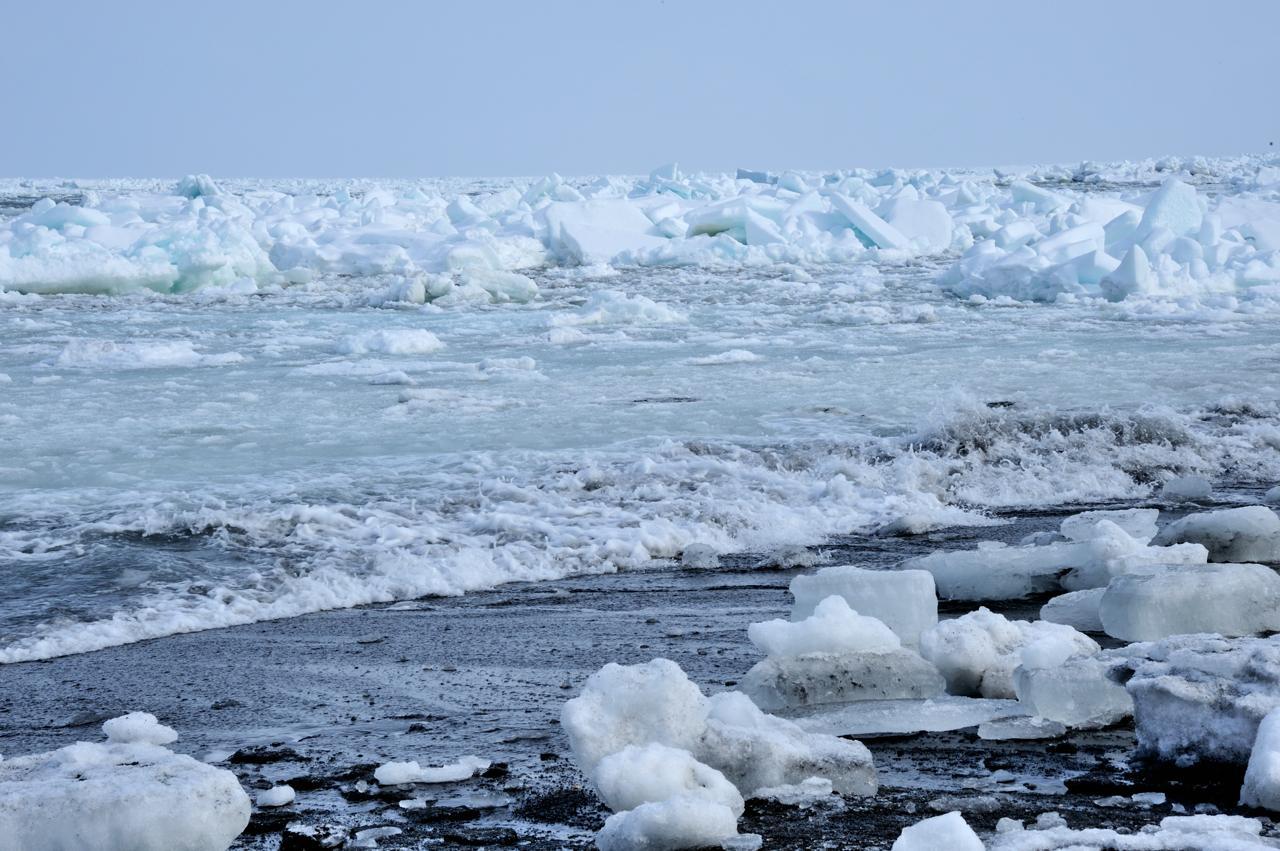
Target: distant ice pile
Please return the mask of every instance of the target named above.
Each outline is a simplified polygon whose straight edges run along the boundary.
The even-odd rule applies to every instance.
[[[77,204],[46,199],[0,226],[0,291],[117,293],[132,290],[184,292],[207,287],[303,285],[321,275],[401,277],[387,291],[392,301],[529,300],[538,290],[520,271],[548,265],[609,266],[822,264],[868,258],[905,258],[965,252],[940,281],[962,297],[1043,300],[1058,298],[1240,297],[1273,291],[1280,278],[1280,185],[1272,159],[1248,158],[1083,165],[1073,174],[1050,168],[1011,173],[987,170],[854,170],[826,173],[687,175],[671,164],[643,178],[513,180],[486,185],[480,191],[427,182],[310,184],[220,182],[195,174],[166,189],[153,182],[93,183]],[[1212,178],[1231,183],[1228,191],[1201,193],[1187,180],[1204,184]],[[1108,193],[1098,175],[1109,175],[1118,185]],[[1143,183],[1154,178],[1165,180],[1153,193]]]
[[[134,713],[107,721],[102,727],[109,740],[104,744],[80,742],[51,752],[0,760],[0,845],[29,851],[224,851],[247,826],[252,805],[234,774],[164,748],[178,736],[148,713]]]

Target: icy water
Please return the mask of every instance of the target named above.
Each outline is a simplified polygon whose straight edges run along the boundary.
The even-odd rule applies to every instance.
[[[747,270],[637,269],[601,276],[571,268],[533,274],[541,294],[527,305],[371,306],[368,280],[333,276],[268,293],[21,297],[0,310],[0,662],[45,658],[182,632],[431,594],[454,594],[514,581],[674,565],[689,544],[706,544],[726,554],[822,543],[835,535],[990,523],[990,509],[1145,497],[1168,472],[1204,474],[1228,487],[1280,478],[1278,318],[1268,313],[1133,310],[1122,305],[970,304],[943,293],[932,282],[939,265],[866,262],[836,267]]]

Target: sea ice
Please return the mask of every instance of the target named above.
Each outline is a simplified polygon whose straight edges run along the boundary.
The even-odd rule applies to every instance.
[[[934,696],[943,690],[943,681],[934,668],[913,651],[903,648],[897,635],[877,619],[863,616],[852,610],[843,597],[832,595],[819,602],[809,617],[793,622],[778,620],[751,624],[748,631],[751,641],[768,655],[742,678],[741,689],[765,710],[825,703]]]
[[[921,654],[936,666],[946,679],[947,689],[951,694],[980,696],[988,698],[1015,698],[1013,676],[1014,669],[1023,662],[1024,650],[1034,646],[1050,650],[1065,658],[1075,655],[1092,655],[1100,650],[1096,642],[1069,626],[1041,621],[1011,621],[984,608],[954,619],[943,621],[922,636]]]
[[[296,793],[291,786],[284,784],[271,787],[258,793],[255,800],[256,805],[260,808],[268,808],[285,806],[295,801]]]
[[[1107,828],[1070,829],[1062,818],[1046,819],[1042,816],[1034,829],[1027,829],[1019,822],[1003,818],[988,846],[989,851],[1133,851],[1260,851],[1274,847],[1272,841],[1261,836],[1263,825],[1259,820],[1230,815],[1168,816],[1155,825],[1133,832],[1123,832]]]
[[[1154,566],[1115,578],[1108,586],[1099,604],[1099,616],[1108,635],[1127,641],[1151,641],[1177,634],[1214,633],[1230,636],[1248,635],[1280,628],[1280,576],[1265,566],[1253,564],[1206,564],[1202,565]]]
[[[1040,608],[1040,618],[1045,621],[1068,625],[1082,632],[1102,632],[1104,629],[1099,612],[1099,607],[1106,588],[1102,587],[1069,592],[1053,597]]]
[[[814,707],[795,714],[791,719],[804,730],[832,735],[854,737],[911,734],[925,732],[944,732],[969,728],[997,721],[1025,717],[1026,709],[1017,700],[976,698],[944,695],[932,698],[858,702],[854,704]]]
[[[694,796],[684,795],[657,802],[644,803],[634,809],[611,815],[597,835],[596,844],[599,851],[674,851],[678,849],[694,849],[720,846],[722,842],[737,835],[737,816],[729,807]]]
[[[928,818],[904,828],[892,847],[892,851],[968,851],[983,851],[985,846],[957,810],[939,816]]]
[[[825,777],[842,794],[870,795],[875,793],[876,776],[870,753],[861,743],[826,735],[809,733],[789,721],[766,714],[741,692],[724,692],[707,699],[676,664],[662,658],[641,665],[625,666],[610,663],[589,678],[580,695],[566,703],[561,719],[577,764],[594,783],[602,759],[627,747],[656,743],[688,752],[693,759],[720,772],[748,798],[757,788],[799,783],[810,777]]]
[[[743,799],[737,788],[725,778],[722,773],[699,762],[687,751],[652,742],[645,745],[630,745],[603,758],[597,766],[594,776],[595,786],[603,802],[615,811],[631,810],[645,803],[658,802],[680,796],[692,797],[727,807],[737,816],[741,816],[744,806]]]
[[[1109,678],[1110,660],[1104,656],[1061,656],[1061,648],[1051,648],[1043,657],[1034,648],[1023,654],[1022,663],[1013,673],[1014,692],[1029,713],[1052,722],[1078,728],[1099,728],[1109,726],[1129,716],[1133,711],[1133,700],[1124,688]]]
[[[1164,545],[1183,543],[1197,543],[1206,547],[1212,562],[1280,562],[1280,517],[1271,509],[1259,505],[1189,514],[1167,525],[1155,538],[1154,543]]]
[[[1260,722],[1248,762],[1240,797],[1241,805],[1258,807],[1274,811],[1280,811],[1280,710],[1273,709]]]
[[[453,763],[438,767],[421,767],[417,761],[389,762],[378,767],[373,774],[380,785],[398,785],[418,783],[448,783],[462,781],[488,769],[491,762],[474,756],[465,756]]]
[[[859,614],[877,619],[892,630],[908,648],[918,647],[920,633],[937,624],[937,597],[932,574],[921,570],[871,570],[850,566],[835,566],[825,568],[812,575],[797,576],[789,585],[794,601],[791,616],[792,621],[800,621],[810,616],[820,602],[833,595],[839,595]]]
[[[1114,653],[1111,676],[1124,685],[1133,699],[1139,755],[1189,765],[1201,760],[1246,764],[1263,717],[1280,706],[1280,638],[1224,638],[1213,635],[1179,635],[1153,643],[1135,644]]]
[[[1163,484],[1160,491],[1160,498],[1174,502],[1185,502],[1202,501],[1210,499],[1213,493],[1212,484],[1202,476],[1184,476],[1170,479]]]
[[[165,728],[144,712],[108,721],[113,737],[105,744],[80,742],[54,751],[0,761],[0,837],[7,848],[35,851],[224,851],[248,825],[251,803],[233,773],[207,765],[154,743],[158,740],[172,741]]]

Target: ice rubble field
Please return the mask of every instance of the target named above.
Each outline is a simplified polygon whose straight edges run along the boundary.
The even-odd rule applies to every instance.
[[[1275,377],[1280,167],[1274,159],[1238,158],[1011,171],[899,171],[691,177],[666,167],[647,177],[450,182],[0,181],[0,485],[6,490],[0,522],[0,662],[38,659],[184,631],[568,573],[669,566],[684,558],[819,544],[832,535],[986,522],[984,508],[1149,497],[1176,474],[1244,482],[1280,479]]]

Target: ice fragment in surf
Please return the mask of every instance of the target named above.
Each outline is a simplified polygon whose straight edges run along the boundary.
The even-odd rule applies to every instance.
[[[1217,562],[1280,562],[1280,516],[1266,506],[1249,506],[1236,508],[1190,514],[1167,525],[1155,538],[1155,543],[1165,545],[1188,542],[1201,544],[1207,548],[1210,560]]]
[[[474,756],[464,756],[455,762],[437,767],[421,767],[417,761],[390,762],[379,766],[374,773],[376,781],[383,785],[398,785],[418,783],[448,783],[462,781],[488,769],[491,762]]]
[[[937,598],[933,576],[926,571],[916,570],[878,571],[848,566],[835,566],[822,569],[815,574],[796,577],[789,585],[794,601],[791,617],[794,622],[809,617],[820,602],[833,595],[840,595],[857,613],[882,621],[908,647],[918,647],[920,634],[937,623]]]
[[[1273,811],[1280,811],[1280,711],[1274,709],[1264,717],[1259,726],[1249,758],[1239,800],[1242,805],[1264,808]]]
[[[1160,498],[1175,502],[1200,501],[1210,499],[1213,493],[1212,484],[1206,479],[1199,476],[1185,476],[1173,478],[1164,483],[1160,492]]]

